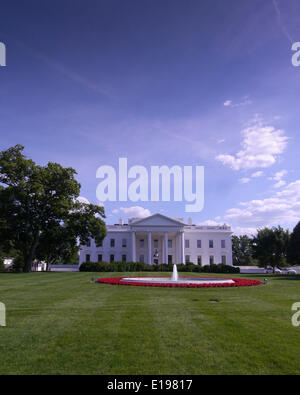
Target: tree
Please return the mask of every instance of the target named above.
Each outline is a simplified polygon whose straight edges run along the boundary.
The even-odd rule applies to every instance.
[[[291,232],[290,240],[288,248],[288,253],[287,255],[288,263],[292,265],[300,265],[300,220],[294,228],[292,234]]]
[[[0,243],[7,251],[12,247],[21,253],[24,263],[24,272],[30,272],[33,262],[37,257],[41,259],[73,253],[77,245],[77,239],[82,244],[86,244],[90,238],[94,238],[98,246],[106,235],[106,228],[103,220],[105,216],[103,207],[78,201],[81,186],[75,179],[76,170],[69,168],[64,168],[59,164],[51,162],[44,166],[38,166],[31,159],[27,159],[23,153],[24,147],[19,144],[4,151],[0,152],[0,183],[5,186],[0,186]],[[50,248],[54,249],[50,255]]]
[[[1,254],[0,252],[0,272],[4,272],[5,271],[4,258]]]
[[[259,265],[263,267],[270,266],[272,267],[274,272],[276,266],[285,266],[287,263],[286,259],[288,246],[290,237],[289,231],[282,228],[281,226],[270,228],[265,228],[258,230],[257,236],[254,237],[252,242],[253,246],[254,257],[258,259]]]
[[[245,266],[254,265],[255,263],[253,256],[252,239],[247,236],[248,235],[244,235],[238,236],[234,235],[233,234],[232,239],[233,264],[236,266]]]

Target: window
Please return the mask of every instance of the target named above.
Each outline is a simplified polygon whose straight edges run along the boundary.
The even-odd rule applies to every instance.
[[[224,255],[222,255],[222,264],[225,265],[226,265],[226,256]]]
[[[122,247],[125,248],[127,247],[127,239],[122,239]]]
[[[213,248],[213,240],[209,240],[209,248]]]
[[[144,263],[144,255],[140,255],[139,260],[139,262]]]
[[[125,254],[123,255],[122,256],[122,262],[126,262],[126,254]]]
[[[140,248],[144,248],[144,243],[145,245],[144,240],[144,239],[140,239]]]
[[[190,244],[188,239],[186,239],[185,242],[185,248],[189,248]]]
[[[221,240],[221,248],[225,248],[225,240]]]
[[[172,264],[172,255],[168,255],[168,264]]]
[[[110,239],[110,247],[115,247],[115,239]]]
[[[209,262],[211,266],[212,265],[214,264],[214,257],[212,254],[209,258]]]
[[[158,240],[154,240],[154,248],[158,248]]]
[[[190,261],[190,255],[186,255],[185,258],[186,263],[189,263]]]
[[[202,264],[202,256],[197,256],[197,264],[201,266]]]
[[[114,261],[114,256],[112,253],[110,256],[110,263],[113,263]]]
[[[98,254],[98,262],[102,262],[102,254]]]
[[[172,247],[172,240],[168,240],[168,248],[171,249]]]
[[[89,247],[91,246],[91,242],[92,241],[88,240],[86,246]]]
[[[201,240],[197,240],[197,248],[201,248]]]
[[[90,254],[86,254],[86,262],[90,262]]]

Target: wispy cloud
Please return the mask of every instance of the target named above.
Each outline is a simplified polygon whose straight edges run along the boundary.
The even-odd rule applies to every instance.
[[[226,107],[230,107],[232,108],[244,106],[252,104],[252,101],[245,97],[242,101],[235,103],[234,104],[232,100],[227,100],[222,104]]]
[[[263,176],[264,173],[262,171],[258,171],[251,174],[252,179],[253,178],[258,178],[262,176]]]
[[[250,182],[250,178],[244,177],[245,178],[241,178],[239,179],[240,183],[245,184]]]
[[[96,92],[108,98],[113,98],[112,94],[107,90],[102,87],[98,84],[87,79],[78,73],[70,69],[64,65],[57,61],[47,56],[43,53],[32,48],[23,42],[18,40],[14,40],[17,45],[25,49],[27,54],[29,54],[35,58],[38,59],[55,71],[65,76],[69,79],[78,84],[88,89]]]
[[[293,42],[293,40],[285,25],[282,20],[282,17],[277,0],[272,0],[274,8],[276,12],[278,23],[278,24],[280,28],[283,33],[292,44]]]

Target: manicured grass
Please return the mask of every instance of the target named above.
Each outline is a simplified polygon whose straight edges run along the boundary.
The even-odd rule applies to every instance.
[[[0,327],[0,374],[222,374],[300,374],[300,328],[291,325],[291,305],[295,302],[300,302],[300,276],[247,275],[236,275],[236,277],[258,279],[268,278],[268,284],[254,287],[207,289],[156,288],[95,284],[90,278],[98,276],[143,275],[140,273],[33,273],[29,274],[0,274],[0,301],[6,304],[7,314],[7,327]],[[143,273],[150,276],[154,273]],[[209,300],[219,300],[214,303]]]

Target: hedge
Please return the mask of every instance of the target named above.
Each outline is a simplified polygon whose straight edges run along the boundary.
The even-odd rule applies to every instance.
[[[173,269],[173,264],[165,264],[149,265],[145,263],[139,262],[114,262],[110,263],[106,262],[83,262],[80,267],[79,270],[83,272],[144,272],[148,271],[155,272],[171,272]],[[177,264],[177,268],[178,272],[192,272],[219,273],[239,273],[240,271],[239,267],[229,266],[230,265],[217,264],[201,266],[190,263],[185,264]]]

